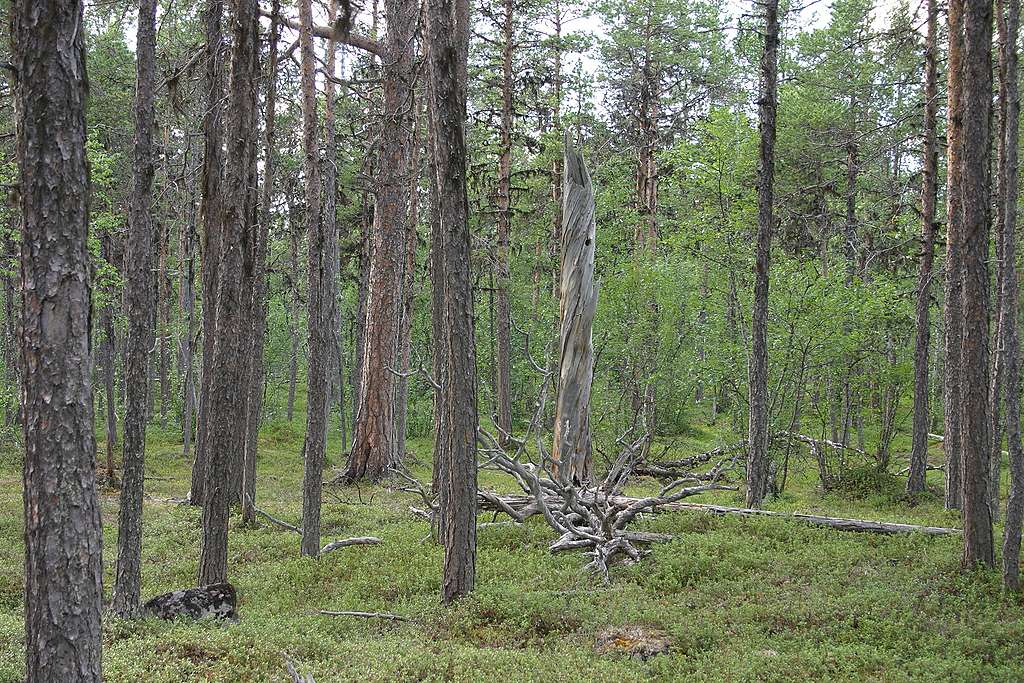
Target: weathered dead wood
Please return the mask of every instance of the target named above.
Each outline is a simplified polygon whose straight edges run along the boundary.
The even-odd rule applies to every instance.
[[[294,663],[286,652],[282,652],[282,656],[284,657],[287,671],[291,679],[292,683],[315,683],[315,681],[312,674],[302,675],[298,670]]]
[[[480,436],[491,456],[488,463],[513,477],[527,495],[505,497],[487,489],[478,491],[478,507],[504,513],[519,523],[534,515],[540,515],[560,537],[549,547],[554,552],[582,548],[593,559],[587,566],[609,581],[609,567],[615,562],[636,563],[648,552],[641,545],[668,540],[668,536],[626,530],[626,526],[643,512],[656,506],[670,503],[711,490],[736,490],[713,482],[703,482],[691,477],[679,479],[664,487],[657,496],[630,499],[605,493],[600,486],[586,489],[558,479],[543,466],[520,462],[505,455],[495,439],[481,429]]]
[[[708,504],[680,502],[668,502],[645,506],[643,511],[653,513],[682,511],[703,512],[720,515],[756,516],[781,518],[844,531],[877,533],[882,534],[919,533],[936,536],[960,534],[961,530],[956,528],[936,527],[899,523],[831,517],[801,513],[792,513]],[[500,511],[511,510],[522,521],[536,513],[536,505],[531,496],[521,495],[500,495],[492,494],[488,496],[481,495],[479,505],[482,510]],[[622,496],[610,496],[605,499],[606,504],[626,509],[640,501],[649,500]],[[558,503],[556,496],[550,496],[547,502],[550,506]],[[495,503],[494,498],[498,498],[501,502]]]
[[[342,539],[336,540],[326,545],[321,549],[319,554],[323,555],[341,548],[357,545],[377,545],[382,542],[380,538],[374,537],[354,537],[352,538]]]
[[[590,479],[592,464],[592,448],[590,430],[590,401],[594,360],[592,329],[596,309],[597,293],[594,280],[596,232],[594,192],[589,173],[582,156],[572,145],[570,134],[566,131],[564,142],[564,164],[560,320],[560,359],[552,457],[552,476],[559,481],[580,483]]]
[[[263,510],[258,508],[254,508],[254,512],[259,516],[267,520],[272,524],[281,528],[301,535],[302,531],[301,528],[290,523],[272,516]]]
[[[409,617],[392,613],[353,611],[340,611],[320,610],[320,615],[331,616],[353,617],[362,618],[373,618],[394,621],[412,622],[414,620]]]

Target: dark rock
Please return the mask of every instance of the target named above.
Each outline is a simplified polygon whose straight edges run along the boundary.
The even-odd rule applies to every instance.
[[[182,617],[192,619],[238,620],[236,609],[236,590],[230,583],[218,583],[205,586],[174,591],[153,598],[143,605],[143,615],[168,620],[172,620]]]

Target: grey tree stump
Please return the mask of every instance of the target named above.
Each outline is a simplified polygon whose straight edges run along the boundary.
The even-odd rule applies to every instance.
[[[560,342],[559,371],[552,456],[552,475],[563,482],[582,482],[590,479],[592,454],[589,422],[590,412],[589,408],[594,362],[592,330],[596,307],[597,293],[594,282],[596,225],[594,192],[590,176],[582,156],[574,147],[567,131],[564,146],[563,211],[560,292]]]

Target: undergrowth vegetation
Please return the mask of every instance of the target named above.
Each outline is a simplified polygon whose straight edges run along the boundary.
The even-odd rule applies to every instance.
[[[425,522],[409,513],[410,496],[386,487],[328,488],[324,501],[324,540],[357,535],[379,535],[381,546],[345,548],[315,561],[298,557],[299,535],[266,525],[244,529],[234,517],[230,537],[229,575],[239,590],[241,622],[232,624],[105,621],[104,668],[107,681],[286,681],[285,656],[318,681],[583,681],[1018,680],[1024,677],[1024,606],[1002,593],[997,575],[964,576],[959,570],[959,539],[912,535],[893,537],[829,531],[779,519],[732,519],[688,512],[647,517],[640,527],[673,535],[674,541],[656,546],[640,565],[614,569],[610,586],[582,570],[585,560],[579,553],[550,554],[551,531],[537,518],[522,526],[490,526],[480,529],[477,592],[448,610],[438,602],[442,554]],[[187,492],[190,465],[167,435],[153,431],[148,455],[143,568],[143,597],[194,584],[200,545],[200,511],[175,501]],[[865,492],[851,500],[849,491],[821,496],[811,463],[795,458],[784,495],[771,501],[772,508],[951,526],[958,522],[934,496],[911,508],[892,489],[861,480]],[[17,457],[0,464],[0,628],[0,682],[23,678],[21,493]],[[301,430],[273,423],[265,430],[260,462],[259,506],[274,515],[297,523],[300,516]],[[671,652],[644,660],[596,651],[595,634],[615,626],[639,626],[667,637]],[[116,542],[117,492],[102,490],[106,581],[109,594]],[[322,616],[322,610],[385,611],[410,617],[409,622]],[[672,453],[712,446],[724,436],[709,428],[687,435]],[[425,440],[410,443],[413,472],[426,479],[430,444]],[[508,489],[511,483],[488,471],[481,476],[481,485]],[[735,492],[718,492],[701,500],[738,504]],[[653,481],[639,480],[633,490],[654,487]]]

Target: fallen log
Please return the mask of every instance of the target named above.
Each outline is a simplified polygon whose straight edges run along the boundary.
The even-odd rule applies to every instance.
[[[861,532],[884,534],[919,533],[932,536],[954,535],[961,533],[961,529],[823,516],[803,513],[792,513],[708,504],[677,502],[670,502],[656,505],[645,510],[652,512],[704,512],[723,516],[727,515],[772,517],[797,521],[842,531]],[[482,492],[477,501],[481,510],[501,512],[513,511],[521,518],[537,513],[537,506],[533,496],[521,495],[509,495],[499,496],[491,492]],[[599,501],[614,507],[627,509],[640,503],[645,499],[622,496],[599,497]],[[549,495],[547,502],[550,507],[559,504],[560,499]]]

